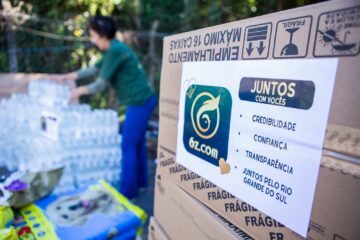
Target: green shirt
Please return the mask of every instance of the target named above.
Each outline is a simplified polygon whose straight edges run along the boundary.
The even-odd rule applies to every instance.
[[[120,103],[125,105],[136,106],[144,104],[154,93],[145,75],[143,68],[136,55],[130,48],[118,40],[115,39],[111,41],[109,49],[104,54],[102,59],[95,65],[99,70],[99,77],[107,81],[115,89],[117,97]]]

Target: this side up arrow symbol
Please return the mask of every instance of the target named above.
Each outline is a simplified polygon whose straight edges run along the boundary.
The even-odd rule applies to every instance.
[[[248,48],[246,48],[246,50],[248,54],[248,56],[250,56],[254,48],[252,46],[252,42],[250,42]]]
[[[257,47],[259,54],[260,55],[261,55],[265,48],[263,44],[263,40],[262,42],[261,40],[260,45],[261,46]]]

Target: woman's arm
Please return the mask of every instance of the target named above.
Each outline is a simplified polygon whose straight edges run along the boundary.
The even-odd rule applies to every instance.
[[[73,100],[78,99],[79,97],[83,95],[94,94],[102,91],[108,86],[108,82],[105,80],[99,77],[98,77],[95,82],[93,82],[85,86],[83,86],[76,88],[73,91],[72,89],[71,98]]]
[[[94,76],[98,74],[99,73],[99,69],[95,66],[90,66],[90,67],[76,71],[68,73],[62,74],[53,74],[48,76],[48,77],[50,80],[54,80],[60,82],[66,82],[67,80],[71,80],[73,81],[82,79]]]
[[[88,94],[94,94],[100,92],[102,92],[108,85],[108,81],[100,77],[98,77],[95,82],[93,82],[89,84],[86,86],[88,90]]]
[[[81,69],[75,72],[69,74],[73,74],[75,73],[75,75],[69,75],[69,77],[76,77],[77,80],[87,78],[92,77],[98,74],[99,73],[99,69],[95,66],[90,66],[90,67],[83,69]]]

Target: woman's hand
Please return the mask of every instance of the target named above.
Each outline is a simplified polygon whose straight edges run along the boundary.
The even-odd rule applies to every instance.
[[[85,95],[89,93],[87,87],[83,86],[82,87],[78,87],[73,89],[71,93],[71,101],[73,102],[77,100],[83,95]]]

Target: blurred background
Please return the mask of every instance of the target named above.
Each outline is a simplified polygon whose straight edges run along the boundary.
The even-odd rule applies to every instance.
[[[144,66],[150,81],[158,93],[162,58],[162,40],[165,36],[200,28],[266,14],[318,2],[319,0],[191,0],[172,1],[168,0],[39,0],[0,0],[0,73],[16,72],[27,73],[63,73],[79,69],[94,63],[101,57],[101,52],[92,46],[88,40],[87,23],[90,17],[100,14],[110,16],[116,20],[119,32],[118,37],[128,44],[136,51]],[[82,102],[88,103],[94,108],[109,108],[116,109],[121,116],[124,110],[121,106],[116,106],[115,95],[108,92],[104,92],[95,96],[82,98]]]

